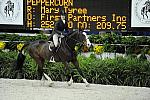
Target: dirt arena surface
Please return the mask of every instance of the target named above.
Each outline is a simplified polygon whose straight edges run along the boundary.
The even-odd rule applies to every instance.
[[[47,81],[30,80],[20,79],[22,80],[14,79],[0,79],[0,100],[150,100],[150,88],[140,87],[129,87],[121,86],[105,85],[95,84],[91,84],[90,87],[85,87],[85,84],[81,83],[75,83],[71,86],[68,86],[66,82],[54,82],[53,88],[48,86],[49,85]]]

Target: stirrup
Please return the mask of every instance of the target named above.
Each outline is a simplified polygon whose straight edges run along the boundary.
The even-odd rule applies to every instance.
[[[53,55],[52,57],[51,57],[49,62],[55,62]]]

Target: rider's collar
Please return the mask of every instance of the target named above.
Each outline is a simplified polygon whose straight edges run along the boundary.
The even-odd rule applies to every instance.
[[[65,20],[62,20],[64,24],[65,24]]]

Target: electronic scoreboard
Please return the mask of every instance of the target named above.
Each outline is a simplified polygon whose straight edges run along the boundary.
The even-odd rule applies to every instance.
[[[71,29],[76,29],[82,27],[84,27],[84,29],[91,30],[99,30],[97,31],[104,30],[127,30],[128,26],[129,11],[128,8],[128,0],[27,0],[26,5],[26,9],[27,11],[26,16],[27,14],[26,23],[26,27],[30,29],[34,28],[38,28],[53,29],[54,27],[55,20],[56,20],[60,17],[59,13],[63,8],[67,14],[68,26]]]
[[[60,17],[60,14],[59,14],[62,9],[67,13],[66,17],[68,22],[68,27],[71,29],[77,29],[83,27],[87,30],[106,31],[115,31],[126,30],[124,31],[132,30],[132,28],[137,27],[149,27],[150,25],[150,7],[146,5],[150,5],[149,0],[0,0],[0,29],[17,29],[30,30],[34,30],[45,29],[50,30],[54,28],[55,21]]]

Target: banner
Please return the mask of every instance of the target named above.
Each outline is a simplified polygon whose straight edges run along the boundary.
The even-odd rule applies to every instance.
[[[0,24],[15,25],[23,25],[23,0],[0,0]]]
[[[150,27],[150,1],[148,0],[132,0],[131,13],[131,27]]]
[[[71,29],[77,29],[83,27],[88,30],[94,30],[98,31],[107,30],[111,31],[118,30],[127,30],[129,22],[128,24],[129,11],[128,7],[129,5],[129,1],[127,0],[27,0],[26,3],[27,4],[26,7],[26,17],[27,15],[26,24],[28,29],[40,28],[49,29],[53,29],[54,27],[55,20],[59,18],[61,10],[63,9],[67,14],[68,27]]]

